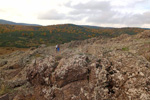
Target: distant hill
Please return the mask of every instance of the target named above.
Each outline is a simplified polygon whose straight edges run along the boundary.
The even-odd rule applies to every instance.
[[[80,25],[80,26],[89,28],[94,29],[113,29],[115,27],[101,27],[97,26],[85,25]]]
[[[142,29],[149,30],[150,30],[150,28],[144,28]]]
[[[80,26],[93,29],[121,29],[132,28],[136,28],[141,29],[150,30],[150,28],[146,28],[136,27],[124,27],[120,28],[112,27],[103,27],[97,26],[85,25],[80,25]]]
[[[122,34],[126,34],[133,35],[144,31],[144,29],[138,28],[100,28],[93,26],[89,26],[87,27],[78,25],[70,24],[48,25],[50,26],[37,26],[15,25],[1,24],[0,27],[0,47],[14,47],[25,48],[38,46],[41,44],[52,45],[64,43],[69,42],[75,40],[82,40],[90,38],[99,36],[103,38],[106,37],[114,37],[118,36]]]
[[[4,24],[15,25],[20,25],[33,26],[42,26],[37,24],[32,24],[22,23],[18,23],[14,22],[1,19],[0,20],[0,24]]]

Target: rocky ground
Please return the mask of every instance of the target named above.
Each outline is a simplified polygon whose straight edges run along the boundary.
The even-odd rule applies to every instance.
[[[55,52],[55,47],[47,47],[44,45],[42,45],[38,48],[32,48],[27,51],[17,51],[13,53],[2,56],[0,56],[0,84],[1,86],[0,95],[8,94],[10,99],[17,100],[149,100],[150,98],[150,35],[150,31],[148,30],[141,33],[132,36],[124,34],[116,38],[105,38],[99,37],[86,40],[82,41],[75,41],[61,45],[61,51],[58,53]]]

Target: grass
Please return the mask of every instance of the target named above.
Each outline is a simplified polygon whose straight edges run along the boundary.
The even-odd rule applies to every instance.
[[[43,57],[39,54],[35,54],[36,59],[38,57]]]
[[[29,49],[25,48],[21,48],[9,47],[0,47],[0,55],[10,54],[11,53],[19,50],[20,51],[27,51]]]
[[[11,91],[9,90],[11,89],[7,88],[9,87],[3,84],[0,86],[0,96],[5,94]]]
[[[124,47],[123,46],[122,51],[129,51],[129,47]]]

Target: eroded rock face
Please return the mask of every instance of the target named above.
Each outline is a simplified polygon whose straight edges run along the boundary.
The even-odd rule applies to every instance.
[[[88,56],[84,55],[76,55],[72,57],[66,59],[62,59],[58,61],[56,61],[54,57],[49,57],[37,62],[33,67],[31,67],[29,72],[28,73],[28,78],[29,82],[35,86],[35,95],[39,94],[41,99],[42,96],[43,98],[40,100],[81,100],[103,100],[107,99],[112,100],[131,100],[129,99],[138,100],[146,100],[150,99],[150,86],[149,82],[150,76],[150,65],[148,61],[144,58],[140,56],[137,56],[131,53],[127,52],[126,53],[121,51],[112,51],[96,59],[91,60]],[[37,98],[39,98],[38,95]]]

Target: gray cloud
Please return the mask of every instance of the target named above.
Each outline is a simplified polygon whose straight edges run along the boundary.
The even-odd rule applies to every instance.
[[[82,18],[84,16],[79,15],[75,15],[71,14],[68,15],[63,13],[59,13],[58,11],[54,10],[50,10],[50,11],[42,13],[39,14],[38,19],[51,20],[78,20]]]
[[[142,26],[144,24],[150,24],[150,18],[149,20],[150,16],[150,12],[146,12],[142,14],[126,14],[124,15],[120,13],[120,17],[118,14],[117,16],[117,12],[119,14],[118,12],[111,11],[109,12],[102,12],[101,14],[97,14],[94,16],[92,16],[90,15],[87,20],[89,22],[91,22],[99,24],[99,23],[102,24],[123,24],[129,26]]]
[[[93,14],[89,16],[87,20],[88,22],[101,23],[105,24],[109,23],[113,24],[111,23],[117,23],[121,21],[115,19],[118,19],[113,15],[117,12],[110,11],[108,12],[102,12],[98,14]]]
[[[143,24],[150,24],[150,12],[146,12],[142,14],[135,14],[134,12],[126,13],[119,11],[119,8],[118,10],[114,10],[115,6],[117,8],[116,6],[111,5],[111,3],[107,1],[89,1],[91,2],[83,3],[85,4],[81,3],[75,5],[71,5],[71,3],[69,3],[66,5],[74,9],[70,12],[71,15],[78,16],[76,15],[81,16],[82,14],[82,18],[80,19],[87,17],[87,22],[91,22],[97,24],[124,24],[130,26],[137,26],[137,25],[141,26]],[[130,5],[134,3],[137,4],[139,6],[140,3],[144,3],[145,4],[147,0],[140,0],[132,2],[130,4],[125,7],[124,5],[123,7],[124,9],[128,9],[126,7],[132,6]],[[131,9],[134,11],[134,8]],[[130,7],[128,10],[130,11]],[[120,7],[121,9],[121,6]]]
[[[101,22],[102,21],[104,22],[103,18],[104,19],[107,17],[112,16],[114,12],[112,10],[111,12],[111,7],[110,2],[106,1],[92,1],[88,2],[83,4],[84,3],[80,3],[76,5],[71,5],[71,3],[69,3],[66,5],[70,7],[74,9],[68,14],[73,15],[74,15],[75,18],[77,15],[81,17],[80,20],[86,17],[87,17],[88,20],[86,21],[97,22],[97,19],[101,18]]]
[[[93,10],[101,10],[106,11],[110,9],[111,8],[110,3],[111,2],[105,1],[97,1],[93,0],[88,2],[83,4],[83,3],[78,4],[73,6],[72,7],[76,9],[80,9]]]
[[[142,14],[135,14],[131,16],[126,18],[126,22],[124,22],[128,25],[132,25],[130,24],[135,25],[139,25],[146,24],[150,24],[150,18],[149,20],[150,16],[150,11],[149,11],[147,12],[146,12]]]
[[[75,9],[69,13],[72,14],[76,16],[78,15],[82,15],[83,17],[87,17],[87,22],[102,23],[111,23],[109,22],[113,23],[113,20],[110,18],[115,18],[115,15],[119,12],[116,12],[110,9],[112,9],[112,5],[111,7],[110,2],[106,1],[92,1],[88,2],[84,4],[82,3],[75,5],[72,6],[71,4],[66,4]]]
[[[144,24],[150,24],[150,12],[149,8],[145,9],[143,6],[143,5],[148,7],[149,4],[147,0],[137,0],[129,1],[131,0],[126,0],[126,3],[129,5],[112,5],[112,0],[110,1],[101,1],[91,0],[91,1],[84,3],[72,4],[72,2],[71,1],[63,5],[66,6],[64,7],[70,8],[71,11],[68,13],[59,13],[59,12],[55,10],[51,10],[47,12],[43,13],[41,13],[38,17],[39,19],[56,20],[69,20],[73,22],[71,23],[75,23],[72,21],[79,21],[83,19],[86,19],[86,22],[89,23],[105,25],[106,24],[114,24],[132,26],[141,26]],[[137,8],[142,8],[142,11],[144,12],[138,12],[141,10]],[[115,1],[117,1],[118,0],[113,0]]]
[[[94,1],[90,1],[86,3],[80,3],[75,5],[71,5],[71,3],[70,2],[66,4],[66,6],[71,8],[74,10],[69,13],[72,14],[74,15],[77,14],[90,14],[92,11],[92,13],[96,13],[99,12],[99,13],[103,11],[107,11],[111,9],[111,7],[110,2],[106,1],[98,1],[92,0]]]
[[[50,11],[42,13],[40,13],[40,16],[39,14],[38,19],[42,19],[51,20],[58,20],[65,19],[66,18],[65,14],[61,13],[59,13],[55,10],[50,10]]]

